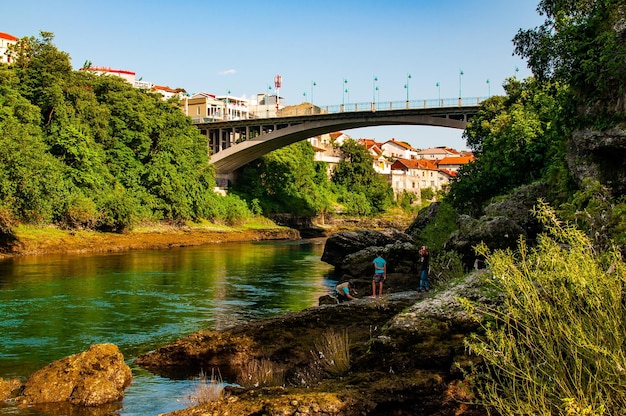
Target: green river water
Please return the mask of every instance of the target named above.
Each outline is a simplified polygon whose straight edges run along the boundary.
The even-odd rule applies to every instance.
[[[119,347],[133,372],[133,382],[113,414],[124,415],[155,415],[187,407],[194,382],[189,380],[171,380],[156,376],[134,365],[136,356],[200,329],[218,329],[240,322],[302,309],[316,305],[319,297],[329,292],[333,286],[332,267],[320,261],[325,240],[294,241],[213,244],[206,246],[149,251],[135,251],[111,254],[62,255],[15,258],[0,263],[0,379],[25,378],[36,370],[53,361],[85,350],[95,343],[113,343]],[[0,405],[0,415],[48,415],[52,412],[6,405]]]

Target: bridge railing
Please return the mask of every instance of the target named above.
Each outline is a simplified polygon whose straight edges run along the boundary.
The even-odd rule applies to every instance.
[[[421,99],[405,101],[387,101],[348,103],[326,106],[316,106],[312,104],[308,106],[302,105],[289,108],[288,114],[278,115],[282,117],[322,114],[331,114],[348,112],[371,111],[388,111],[410,109],[422,109],[445,108],[472,106],[480,105],[488,97],[464,97],[459,98]],[[223,121],[220,117],[194,117],[192,120],[194,124],[218,122]],[[265,117],[255,117],[258,118],[267,118]]]

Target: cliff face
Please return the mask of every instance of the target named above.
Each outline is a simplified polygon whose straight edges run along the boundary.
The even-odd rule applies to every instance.
[[[462,343],[466,335],[476,329],[476,323],[469,318],[456,299],[459,295],[477,300],[488,301],[481,297],[479,281],[475,273],[451,288],[440,292],[419,293],[414,291],[392,293],[377,299],[366,298],[335,305],[325,305],[293,313],[252,322],[219,331],[197,333],[139,357],[136,363],[158,374],[179,377],[197,376],[200,372],[219,369],[224,381],[235,382],[246,377],[251,362],[263,360],[271,362],[275,371],[281,371],[284,376],[280,387],[227,387],[220,398],[198,406],[172,413],[176,415],[209,414],[270,415],[485,415],[485,409],[469,404],[473,398],[470,381],[464,378],[472,365],[479,361],[477,357],[468,355]],[[349,339],[350,366],[346,371],[335,373],[320,367],[320,341],[328,332],[341,333],[344,329]]]
[[[626,194],[626,128],[618,126],[613,128],[602,131],[587,129],[574,132],[567,150],[567,160],[569,169],[580,186],[585,178],[592,178],[609,187],[616,197]]]

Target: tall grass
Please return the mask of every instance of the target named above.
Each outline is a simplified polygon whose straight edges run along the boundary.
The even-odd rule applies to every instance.
[[[540,236],[536,247],[530,248],[520,239],[517,252],[507,251],[490,252],[483,246],[477,250],[485,256],[493,274],[491,282],[504,294],[504,304],[499,308],[489,308],[464,301],[468,307],[486,317],[483,334],[474,336],[467,342],[470,349],[484,358],[487,370],[477,379],[479,394],[483,403],[500,414],[537,415],[611,415],[626,414],[626,299],[626,267],[616,247],[604,253],[594,252],[592,241],[581,231],[559,221],[548,206],[540,203],[535,213],[549,233]]]
[[[222,396],[224,388],[224,384],[221,376],[219,372],[216,374],[214,369],[212,372],[210,377],[202,370],[195,383],[193,391],[188,397],[189,402],[194,405],[198,405],[212,402],[217,400]]]
[[[344,329],[340,332],[330,331],[323,333],[320,341],[315,344],[317,355],[317,361],[321,369],[330,374],[335,376],[344,374],[350,369],[350,356],[349,347],[350,343],[349,338],[348,331]]]
[[[243,366],[238,380],[238,384],[246,388],[261,387],[280,386],[284,384],[285,370],[275,363],[267,359],[262,359],[260,360],[252,360]]]

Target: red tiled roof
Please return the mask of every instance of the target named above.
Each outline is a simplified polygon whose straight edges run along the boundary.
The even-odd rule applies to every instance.
[[[400,141],[396,141],[395,138],[391,138],[393,139],[386,141],[388,142],[383,143],[383,145],[388,143],[392,143],[404,148],[408,150],[415,150],[412,146],[407,143]]]
[[[18,38],[10,34],[4,32],[0,32],[0,38],[10,41],[17,41],[18,39]]]
[[[454,171],[449,170],[445,169],[440,169],[439,171],[451,177],[456,177],[457,175],[458,174]]]
[[[469,163],[473,161],[475,157],[471,156],[459,156],[457,157],[447,157],[440,160],[436,163],[440,166],[443,165],[464,165]]]
[[[423,159],[402,159],[400,158],[395,161],[392,166],[392,169],[396,168],[400,168],[402,165],[408,169],[413,169],[434,170],[438,170],[438,168],[432,161]]]

